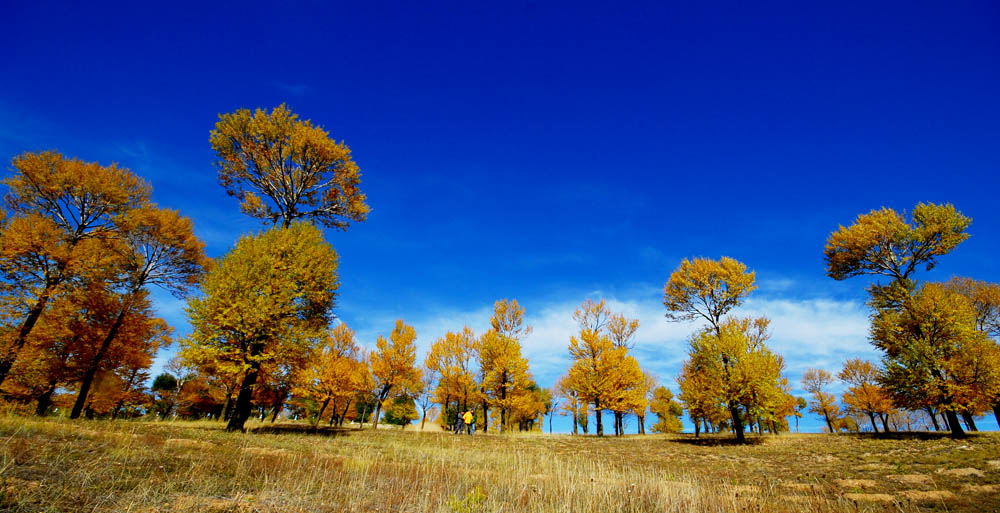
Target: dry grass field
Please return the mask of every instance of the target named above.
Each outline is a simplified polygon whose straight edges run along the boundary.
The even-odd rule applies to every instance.
[[[804,435],[764,436],[745,446],[731,446],[726,438],[667,436],[604,438],[537,435],[456,435],[391,430],[304,434],[294,425],[283,425],[280,433],[270,432],[270,424],[250,424],[258,430],[245,434],[228,434],[215,422],[135,422],[71,421],[0,416],[0,510],[22,512],[469,512],[646,512],[781,511],[810,512],[857,511],[1000,511],[1000,433],[988,433],[957,440],[930,435],[893,439],[858,436]]]

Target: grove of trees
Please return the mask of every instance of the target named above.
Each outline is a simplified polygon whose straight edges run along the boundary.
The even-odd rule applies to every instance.
[[[495,301],[484,332],[458,326],[430,343],[426,354],[419,355],[417,329],[400,319],[374,340],[361,340],[336,314],[340,274],[338,255],[324,229],[344,230],[367,219],[369,209],[349,147],[282,105],[268,112],[243,110],[221,115],[210,137],[220,184],[245,214],[263,223],[259,232],[243,234],[226,253],[210,260],[189,218],[151,202],[151,186],[128,169],[66,157],[55,151],[26,152],[12,158],[0,220],[0,400],[25,413],[93,417],[215,418],[232,431],[244,430],[250,417],[277,419],[282,412],[318,430],[323,422],[328,426],[428,423],[452,430],[465,412],[472,412],[479,432],[540,431],[558,415],[570,418],[573,433],[622,436],[633,420],[637,434],[681,432],[685,412],[696,434],[731,432],[740,443],[750,434],[789,432],[806,410],[819,417],[827,431],[870,430],[875,433],[919,427],[922,422],[957,436],[976,429],[975,418],[990,412],[1000,418],[1000,285],[960,276],[940,283],[919,279],[968,238],[971,220],[950,205],[918,204],[909,214],[882,207],[829,234],[824,251],[826,275],[836,280],[864,280],[871,314],[869,338],[881,359],[848,358],[839,369],[810,368],[801,375],[802,398],[792,394],[783,358],[768,346],[773,326],[769,318],[739,313],[756,287],[756,274],[743,263],[730,257],[683,259],[664,284],[663,301],[667,322],[693,323],[674,393],[639,361],[640,323],[601,299],[585,299],[571,316],[576,330],[565,340],[544,342],[567,345],[565,373],[548,388],[540,387],[526,357],[524,343],[532,333],[524,308],[514,298]],[[174,342],[173,328],[157,316],[150,294],[154,287],[185,299],[191,333],[180,339],[177,355],[157,377],[148,372],[157,353]]]

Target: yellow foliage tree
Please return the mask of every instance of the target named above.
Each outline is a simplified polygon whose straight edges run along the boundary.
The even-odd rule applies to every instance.
[[[875,418],[879,416],[883,424],[885,432],[889,432],[888,418],[893,412],[892,401],[880,384],[881,373],[877,367],[871,362],[859,359],[848,359],[845,363],[843,368],[837,375],[838,379],[847,383],[850,387],[842,395],[842,401],[848,411],[869,416],[874,433],[878,433]]]
[[[389,402],[397,396],[414,395],[420,392],[421,382],[421,371],[416,365],[416,347],[415,342],[417,335],[413,327],[405,324],[402,320],[397,320],[388,340],[380,335],[376,343],[376,349],[371,357],[371,371],[375,384],[376,409],[373,419],[373,428],[377,429],[380,414],[384,403],[387,407]]]
[[[829,432],[834,433],[838,431],[835,425],[838,419],[840,411],[839,407],[834,396],[826,391],[826,387],[832,383],[832,376],[828,371],[821,369],[807,369],[803,374],[802,380],[803,388],[811,394],[813,399],[810,403],[810,411],[822,416],[826,422]]]
[[[242,108],[231,114],[221,114],[209,140],[218,157],[219,179],[229,195],[237,197],[241,202],[241,209],[248,215],[288,227],[297,219],[311,219],[326,227],[345,230],[351,222],[365,221],[369,208],[360,189],[360,171],[345,143],[332,140],[323,128],[301,120],[283,104],[268,113],[258,108],[254,113]]]
[[[226,374],[242,375],[234,411],[229,419],[227,430],[242,430],[251,410],[251,398],[259,378],[265,376],[269,370],[284,364],[299,365],[328,328],[337,288],[337,255],[318,229],[306,223],[294,223],[288,228],[273,228],[257,235],[241,237],[233,250],[215,262],[202,283],[203,295],[189,300],[187,309],[193,329],[187,340],[182,342],[189,361],[211,361]]]

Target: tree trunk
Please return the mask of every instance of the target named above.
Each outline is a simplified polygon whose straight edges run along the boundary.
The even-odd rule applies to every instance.
[[[99,349],[84,374],[78,395],[70,416],[71,420],[79,417],[86,403],[87,397],[94,378],[100,366],[101,361],[104,357],[105,353],[115,338],[123,323],[126,314],[131,308],[134,291],[125,300],[125,304],[118,314],[112,326],[103,341]]]
[[[596,433],[599,437],[603,436],[602,410],[600,407],[600,401],[596,399],[594,406],[595,417],[596,423]]]
[[[138,369],[133,369],[125,386],[124,393],[122,397],[117,403],[112,411],[112,420],[115,420],[119,414],[119,412],[124,405],[125,400],[125,396],[131,388],[138,373]],[[179,393],[179,386],[178,391]]]
[[[423,409],[423,413],[420,425],[420,430],[423,431],[425,425],[427,413],[427,405],[424,405]]]
[[[56,383],[54,380],[50,380],[49,384],[45,391],[41,396],[39,396],[35,414],[37,416],[45,416],[52,403],[52,396],[56,388]]]
[[[363,406],[361,411],[357,429],[360,430],[363,428],[364,418],[368,411],[368,406],[367,401]]]
[[[974,418],[968,411],[962,411],[962,417],[969,431],[975,432],[978,431],[977,427],[975,423]]]
[[[994,404],[993,409],[994,414],[999,428],[1000,426],[1000,402],[998,402]]]
[[[957,437],[964,436],[964,432],[961,426],[959,421],[958,416],[955,411],[951,410],[946,410],[946,416],[951,432],[952,436]]]
[[[736,434],[737,443],[745,443],[744,429],[738,405],[733,402],[730,402],[729,407],[733,423],[733,427]]]
[[[575,406],[572,410],[571,414],[573,419],[573,429],[572,434],[577,436],[578,432],[578,417],[577,419],[578,411],[578,406]],[[998,422],[1000,422],[1000,415],[998,415]]]
[[[18,331],[17,337],[4,358],[0,359],[0,385],[2,385],[9,372],[16,360],[19,352],[25,344],[28,336],[36,324],[40,316],[43,312],[50,295],[52,287],[59,282],[54,283],[47,283],[35,304],[29,311],[27,316]],[[66,265],[62,264],[57,268],[60,273]]]
[[[227,421],[231,418],[234,404],[232,400],[232,390],[227,390],[227,394],[225,403],[223,409],[222,416],[221,414],[218,420]]]
[[[485,398],[482,404],[483,410],[483,431],[485,434],[488,430],[488,404]]]
[[[259,364],[255,363],[248,371],[241,385],[237,398],[234,409],[229,419],[226,430],[230,432],[235,431],[243,431],[245,423],[249,418],[251,413],[252,407],[251,401],[253,389],[256,383],[259,372]]]
[[[373,425],[373,430],[377,431],[378,419],[380,415],[381,406],[382,402],[381,400],[377,400],[376,402],[374,414],[371,420]]]
[[[278,416],[283,409],[284,402],[287,398],[287,392],[282,392],[279,396],[278,401],[274,407],[274,412],[271,419],[271,423],[274,424]]]
[[[876,424],[874,412],[868,412],[869,415],[872,427],[875,434],[878,434],[879,432]]]
[[[836,434],[836,431],[835,431],[828,413],[824,411],[824,418],[829,430],[831,434]]]
[[[701,420],[699,419],[692,419],[694,420],[693,425],[694,423],[695,433],[695,437],[698,438],[700,434],[701,426]]]
[[[338,419],[337,423],[338,427],[342,427],[350,406],[353,399],[348,396],[344,409]]]
[[[881,418],[884,429],[884,432],[887,433],[891,432],[891,431],[888,424],[888,415],[882,415]]]
[[[318,427],[318,425],[322,418],[322,415],[325,411],[330,402],[330,397],[324,400],[318,413],[317,412],[316,420],[313,424],[313,430],[315,431]],[[332,419],[333,415],[331,418]]]
[[[939,424],[935,413],[932,407],[929,406],[925,409],[931,419],[935,431],[941,431],[941,428]]]

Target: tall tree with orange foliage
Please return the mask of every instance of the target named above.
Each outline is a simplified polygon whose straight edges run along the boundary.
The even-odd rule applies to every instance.
[[[77,418],[83,409],[91,383],[109,349],[122,328],[129,311],[145,292],[147,286],[158,286],[170,291],[177,297],[184,297],[189,289],[197,283],[208,260],[204,254],[204,245],[194,234],[190,219],[180,216],[178,212],[149,205],[128,211],[119,221],[116,241],[109,245],[118,273],[108,284],[108,289],[119,295],[121,299],[117,313],[95,352],[82,377],[79,392],[69,418]]]
[[[50,300],[61,293],[74,278],[100,266],[103,238],[114,235],[123,216],[132,210],[148,203],[150,192],[148,184],[127,170],[114,164],[107,166],[64,157],[56,151],[24,153],[12,159],[13,174],[2,181],[10,189],[4,200],[10,217],[4,221],[0,239],[0,271],[10,287],[7,292],[17,297],[16,304],[24,306],[10,313],[18,319],[12,340],[3,347],[0,356],[0,386],[5,379]]]
[[[345,230],[351,222],[365,221],[369,208],[360,189],[360,171],[345,143],[333,141],[323,127],[301,120],[283,104],[270,111],[241,109],[229,114],[221,114],[209,140],[218,157],[216,164],[220,181],[228,194],[241,200],[241,210],[250,216],[288,227],[297,219],[311,219],[323,226]]]
[[[256,235],[242,237],[232,251],[214,262],[202,283],[203,296],[189,299],[188,311],[193,331],[183,343],[189,362],[214,361],[225,373],[241,376],[234,412],[230,416],[227,430],[242,430],[251,412],[251,397],[263,370],[285,362],[301,362],[329,326],[337,288],[337,255],[318,229],[308,223],[294,223],[288,228],[276,227]]]
[[[985,333],[995,340],[1000,339],[1000,284],[992,283],[966,278],[955,277],[945,283],[945,287],[964,296],[968,300],[975,310],[975,323],[978,330]],[[992,407],[996,420],[1000,426],[1000,390],[993,401]]]
[[[424,365],[437,379],[433,392],[435,402],[441,405],[441,418],[444,425],[449,423],[448,412],[466,411],[476,402],[482,399],[476,377],[476,357],[479,351],[479,340],[470,327],[466,326],[460,333],[449,332],[433,343],[425,359]],[[456,405],[451,407],[453,399]]]
[[[398,395],[413,395],[419,392],[421,385],[421,372],[416,363],[416,330],[411,326],[407,325],[401,320],[397,320],[388,340],[380,335],[376,343],[376,349],[371,356],[371,372],[374,379],[377,400],[373,420],[373,428],[377,429],[380,414],[384,404]]]

